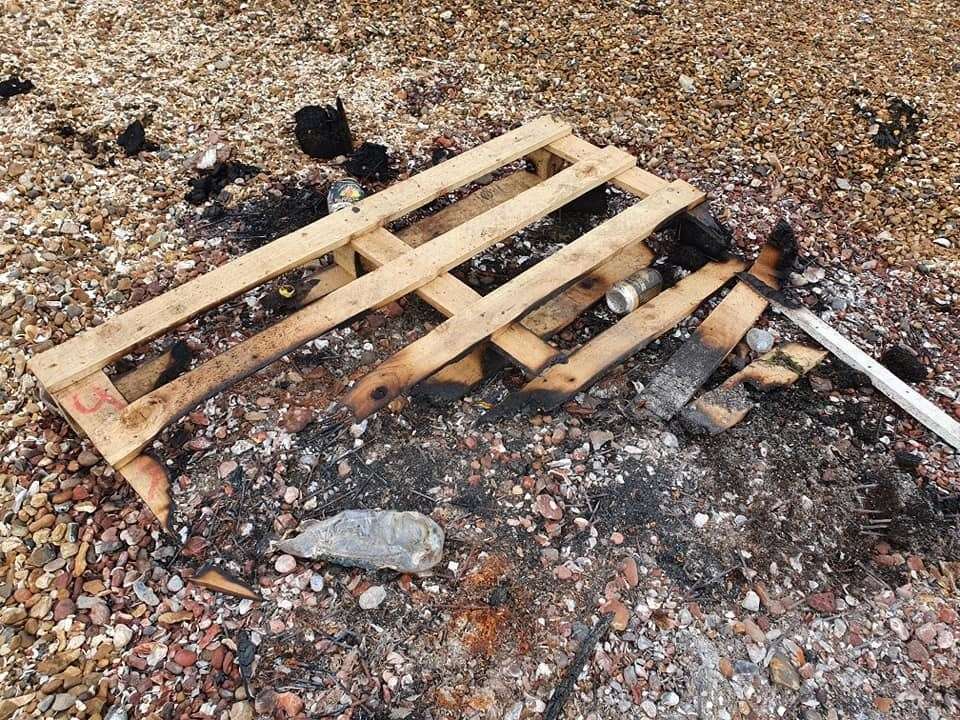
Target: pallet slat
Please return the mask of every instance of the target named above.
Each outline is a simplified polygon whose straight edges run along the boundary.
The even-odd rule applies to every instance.
[[[668,186],[601,224],[474,303],[468,310],[456,314],[425,336],[404,348],[369,374],[358,381],[343,402],[358,420],[374,412],[445,364],[488,336],[501,345],[500,337],[509,324],[555,292],[596,267],[631,244],[648,236],[657,228],[687,207],[693,196],[684,182]]]
[[[658,295],[588,342],[570,356],[567,363],[553,366],[483,415],[486,421],[521,412],[545,411],[557,407],[577,393],[587,388],[609,369],[644,348],[690,314],[706,299],[744,268],[744,263],[738,260],[730,260],[724,263],[710,263]]]
[[[412,291],[451,269],[473,255],[500,241],[633,165],[633,157],[614,148],[605,148],[590,159],[579,162],[529,190],[363,276],[316,302],[300,310],[133,403],[93,440],[104,456],[111,464],[120,465],[132,458],[165,426],[223,388],[252,373],[359,313]]]
[[[719,386],[702,394],[687,404],[681,411],[681,417],[686,427],[695,432],[715,434],[725,431],[739,423],[755,405],[746,391],[747,384],[763,392],[788,387],[822,361],[827,354],[825,351],[795,343],[788,343],[770,351],[730,377]]]
[[[192,280],[170,292],[152,299],[31,359],[29,366],[46,390],[51,393],[105,366],[140,344],[224,301],[347,243],[353,238],[409,213],[452,189],[467,183],[568,134],[570,128],[549,118],[542,118],[444,162],[409,179],[364,199],[353,208],[354,212],[334,213]]]

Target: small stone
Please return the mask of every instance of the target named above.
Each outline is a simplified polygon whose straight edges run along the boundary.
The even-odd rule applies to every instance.
[[[316,592],[321,592],[325,586],[325,582],[323,576],[319,574],[315,573],[310,578],[309,584],[311,591]]]
[[[926,648],[922,642],[916,639],[912,639],[907,645],[907,653],[911,660],[918,663],[926,663],[929,659],[929,654]]]
[[[137,580],[132,586],[135,594],[141,601],[152,607],[159,605],[160,601],[155,592],[141,580]]]
[[[933,240],[933,243],[937,245],[948,249],[952,248],[952,244],[950,240],[945,237],[938,237]]]
[[[702,513],[698,513],[694,516],[693,523],[697,529],[701,529],[705,527],[709,521],[709,515]]]
[[[692,93],[696,92],[696,88],[695,83],[693,78],[682,73],[679,77],[679,82],[680,86],[683,91],[688,93]]]
[[[755,352],[759,354],[763,354],[768,352],[772,349],[774,342],[774,336],[769,332],[765,330],[757,328],[753,328],[746,334],[746,340],[749,347]]]
[[[185,649],[179,649],[174,655],[172,659],[178,665],[184,668],[191,667],[196,664],[198,657],[196,653]]]
[[[613,433],[609,431],[593,430],[588,435],[591,446],[596,452],[614,439]]]
[[[118,649],[122,649],[128,645],[132,638],[133,632],[129,626],[122,624],[115,625],[113,636],[113,644]]]
[[[851,183],[847,179],[843,178],[837,178],[835,181],[837,187],[841,190],[847,191],[851,189]]]
[[[936,626],[932,623],[924,623],[915,630],[915,637],[926,645],[932,645],[936,637]]]
[[[832,592],[827,592],[812,594],[807,599],[807,604],[812,608],[824,614],[831,614],[835,613],[837,608],[835,597]]]
[[[297,433],[301,431],[314,420],[314,414],[312,410],[308,408],[298,406],[290,408],[286,413],[283,420],[283,425],[285,430],[290,433]]]
[[[72,220],[64,220],[60,223],[59,232],[64,235],[68,235],[72,236],[77,235],[81,232],[81,228],[79,224]]]
[[[563,516],[563,511],[557,504],[552,497],[546,494],[540,494],[536,500],[536,509],[545,518],[551,520],[560,520]]]
[[[277,694],[272,688],[266,688],[257,694],[254,703],[254,709],[256,713],[263,715],[272,716],[277,704]]]
[[[657,709],[656,704],[652,701],[648,699],[643,701],[640,706],[641,709],[648,718],[655,718],[657,714]]]
[[[233,704],[229,712],[229,720],[251,720],[255,717],[253,708],[249,702],[241,701]]]
[[[614,599],[608,601],[601,607],[601,611],[605,613],[613,613],[614,616],[611,622],[611,627],[616,630],[623,631],[627,628],[630,616],[630,609],[619,600]]]
[[[168,580],[166,586],[168,591],[172,593],[176,593],[180,591],[184,586],[184,582],[179,575],[172,575]]]
[[[750,589],[746,594],[741,604],[743,608],[751,612],[758,612],[760,608],[760,599],[757,593]]]
[[[69,693],[58,693],[54,698],[51,710],[55,712],[62,712],[71,708],[73,708],[76,702],[76,697]]]
[[[768,668],[772,682],[782,686],[787,687],[795,691],[800,689],[801,685],[801,678],[793,667],[789,659],[779,650],[771,657]]]
[[[83,450],[77,457],[77,462],[84,467],[91,467],[97,464],[100,460],[99,456],[89,450]]]
[[[386,598],[386,590],[381,586],[372,586],[360,595],[359,600],[359,606],[365,610],[371,610],[380,606]]]
[[[291,692],[285,692],[276,695],[275,706],[283,712],[284,717],[291,718],[295,717],[301,713],[304,707],[304,702],[295,694]]]
[[[277,558],[274,564],[275,570],[279,573],[284,574],[288,574],[292,572],[296,569],[296,562],[295,558],[287,554],[283,554]]]
[[[286,504],[293,504],[298,500],[300,496],[300,492],[298,488],[293,486],[288,486],[284,492],[283,499]]]
[[[669,432],[664,432],[661,436],[661,441],[664,446],[668,448],[674,449],[679,447],[679,442],[677,438],[673,433]]]
[[[59,621],[71,615],[75,614],[76,608],[75,604],[70,598],[65,598],[59,601],[58,601],[53,610],[53,616],[55,621]]]

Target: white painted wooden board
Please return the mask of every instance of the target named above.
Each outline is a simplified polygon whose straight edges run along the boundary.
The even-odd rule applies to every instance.
[[[960,450],[960,423],[950,417],[944,411],[896,376],[824,321],[806,308],[788,308],[777,305],[781,312],[839,359],[853,368],[867,375],[875,387],[905,411],[956,450]]]

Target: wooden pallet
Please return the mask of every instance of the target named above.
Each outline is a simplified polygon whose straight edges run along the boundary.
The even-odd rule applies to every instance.
[[[565,391],[575,391],[685,317],[744,266],[738,261],[712,263],[623,320],[589,346],[603,349],[599,356],[583,349],[567,360],[547,340],[602,297],[608,286],[654,260],[643,240],[704,201],[704,194],[682,180],[670,182],[637,168],[634,157],[611,146],[601,149],[571,135],[569,127],[550,118],[541,118],[455,157],[223,265],[34,357],[28,365],[61,412],[133,486],[168,531],[172,527],[170,483],[163,465],[145,452],[161,430],[208,398],[351,318],[413,292],[449,318],[359,380],[342,401],[354,419],[365,417],[416,385],[458,395],[489,373],[489,347],[518,365],[534,378],[564,377]],[[124,375],[109,377],[106,369],[134,349],[235,296],[327,254],[335,261],[296,296],[294,311],[267,328],[198,365],[182,343]],[[451,269],[606,182],[641,199],[484,297],[447,273]],[[386,226],[443,195],[525,157],[536,171],[519,170],[481,188],[445,209],[394,234]]]

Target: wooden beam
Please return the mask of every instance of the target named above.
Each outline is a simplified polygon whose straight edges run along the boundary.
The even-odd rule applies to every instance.
[[[827,352],[796,343],[788,343],[770,351],[730,377],[718,387],[704,393],[686,405],[681,412],[681,418],[685,426],[694,432],[716,434],[724,431],[739,423],[755,405],[747,392],[748,385],[764,392],[788,387],[822,361]]]
[[[236,295],[346,244],[351,239],[401,217],[455,188],[472,181],[569,133],[569,127],[548,118],[542,118],[450,159],[411,178],[365,198],[348,211],[334,213],[217,268],[78,335],[30,360],[29,366],[46,390],[52,393],[89,374],[95,372],[139,345]]]
[[[82,427],[97,448],[102,449],[97,441],[104,427],[109,427],[118,414],[129,407],[127,401],[101,370],[83,378],[66,389],[54,394],[57,403],[63,413],[73,422]],[[173,501],[169,487],[169,479],[163,465],[143,454],[124,467],[118,469],[122,476],[126,479],[156,517],[165,531],[172,533],[172,515]]]
[[[553,366],[485,414],[483,420],[490,420],[520,412],[546,411],[559,406],[578,392],[586,389],[611,368],[644,348],[690,314],[708,297],[719,289],[745,266],[740,260],[731,260],[724,263],[710,263],[663,292],[621,319],[614,325],[588,342],[570,356],[567,363]]]
[[[562,172],[435,239],[360,277],[322,299],[298,311],[131,404],[113,417],[109,425],[97,428],[97,435],[87,431],[108,462],[118,466],[131,459],[164,427],[219,390],[256,371],[341,323],[368,309],[401,296],[427,283],[469,258],[548,214],[572,199],[633,166],[634,158],[614,148],[605,148],[590,159],[576,163]]]
[[[759,318],[768,305],[767,300],[743,282],[739,282],[698,327],[689,340],[683,344],[657,373],[639,399],[647,410],[666,420],[672,417],[710,376]],[[781,250],[768,242],[749,272],[771,287],[779,288],[777,269],[781,256]]]
[[[658,227],[689,206],[692,194],[684,182],[667,187],[601,224],[471,305],[469,310],[455,315],[423,337],[402,349],[372,372],[358,381],[343,402],[358,420],[382,407],[436,370],[461,355],[489,335],[502,348],[499,338],[505,329],[514,327],[511,323],[544,299],[602,263],[631,244],[648,236]]]
[[[941,409],[892,373],[876,360],[872,358],[807,308],[790,308],[778,306],[781,312],[811,337],[852,368],[867,375],[875,387],[911,416],[956,450],[960,451],[960,423],[950,417]]]
[[[639,168],[635,166],[611,180],[611,184],[624,191],[644,198],[660,190],[671,182]],[[546,145],[546,150],[567,161],[574,162],[596,151],[596,146],[573,135],[567,135]],[[702,191],[688,185],[693,199],[689,207],[693,208],[705,200],[706,196]]]

